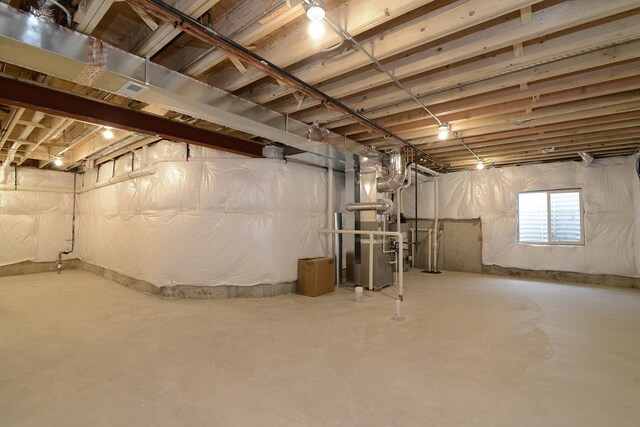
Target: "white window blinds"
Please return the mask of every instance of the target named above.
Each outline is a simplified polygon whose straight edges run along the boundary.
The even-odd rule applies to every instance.
[[[553,192],[549,194],[550,198],[549,205],[550,205],[551,233],[551,240],[555,242],[581,242],[581,213],[580,192]]]
[[[523,193],[519,194],[519,204],[518,208],[519,216],[519,241],[524,242],[546,243],[548,240],[548,224],[547,197],[546,192],[537,192],[535,193]]]
[[[518,241],[524,243],[551,244],[583,244],[582,221],[582,206],[580,190],[563,190],[561,191],[551,191],[522,193],[518,194]]]

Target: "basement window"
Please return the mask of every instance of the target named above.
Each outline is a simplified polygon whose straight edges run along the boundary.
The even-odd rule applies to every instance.
[[[518,242],[529,244],[558,245],[584,245],[583,220],[582,195],[581,189],[563,190],[518,193]]]

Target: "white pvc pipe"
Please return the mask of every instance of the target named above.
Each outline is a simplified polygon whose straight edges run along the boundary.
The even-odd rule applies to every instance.
[[[414,166],[420,171],[437,177],[441,174],[437,172],[418,164],[415,164],[414,162]]]
[[[401,233],[401,210],[400,199],[403,188],[402,189],[402,185],[397,191],[396,204],[396,231]],[[396,253],[396,269],[399,271],[401,268],[403,271],[404,267],[403,258],[399,257]]]
[[[328,192],[327,213],[327,229],[334,229],[333,222],[334,198],[334,177],[332,169],[328,168],[327,171]],[[334,259],[334,246],[333,248],[334,240],[328,235],[327,245],[328,257]]]
[[[106,181],[98,183],[88,186],[86,186],[79,190],[78,193],[82,193],[114,184],[126,181],[130,179],[151,175],[155,173],[155,167],[151,165],[151,167],[134,171],[117,176],[111,178]]]
[[[34,187],[28,186],[18,185],[17,190],[14,184],[7,184],[5,185],[0,185],[0,191],[5,191],[18,192],[25,191],[32,192],[55,193],[63,193],[74,194],[72,189],[59,188],[53,187]]]
[[[433,239],[433,263],[434,269],[432,270],[437,272],[437,263],[438,259],[437,255],[438,251],[439,230],[438,226],[439,216],[439,176],[434,179],[434,225],[433,229],[435,235]]]
[[[368,233],[369,243],[369,282],[368,287],[369,285],[369,291],[373,291],[373,284],[374,264],[373,260],[374,254],[374,237],[372,233]]]
[[[401,232],[393,232],[389,231],[385,232],[381,231],[351,230],[334,230],[322,229],[317,232],[324,233],[340,234],[363,235],[369,235],[369,241],[372,248],[373,241],[372,236],[389,236],[397,238],[399,259],[402,259],[403,253],[403,237]],[[397,308],[394,316],[394,320],[402,320],[403,318],[400,312],[401,303],[403,300],[403,270],[399,268],[397,269],[398,285],[398,299]],[[370,261],[370,271],[371,273],[373,263]],[[370,274],[370,286],[372,286],[371,282],[372,278],[372,274]],[[370,247],[370,255],[372,250]]]
[[[428,235],[428,247],[427,245],[428,253],[428,271],[430,272],[434,271],[432,269],[432,254],[431,250],[432,244],[433,230],[429,228]]]

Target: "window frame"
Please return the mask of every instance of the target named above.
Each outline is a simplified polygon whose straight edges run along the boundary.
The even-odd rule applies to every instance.
[[[582,188],[570,188],[568,189],[544,190],[534,190],[519,192],[516,195],[516,216],[517,220],[516,235],[516,243],[519,244],[535,246],[585,246],[584,217],[584,210]],[[565,242],[551,241],[551,193],[575,193],[578,192],[579,200],[580,222],[580,242]],[[520,241],[520,231],[519,233],[520,224],[519,201],[520,194],[527,194],[530,193],[546,193],[547,203],[547,242],[536,242]]]

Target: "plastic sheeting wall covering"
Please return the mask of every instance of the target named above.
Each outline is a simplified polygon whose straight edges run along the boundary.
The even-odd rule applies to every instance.
[[[2,236],[0,240],[0,265],[7,265],[25,261],[43,262],[56,260],[59,252],[70,250],[73,196],[73,184],[74,174],[28,168],[18,168],[17,180],[18,184],[15,191],[15,176],[12,169],[8,175],[5,190],[0,190],[0,229]],[[40,191],[25,191],[24,189],[40,189]],[[66,258],[72,258],[75,254],[70,254]]]
[[[189,161],[185,161],[185,145],[162,142],[151,147],[150,157],[155,163],[155,173],[82,193],[79,197],[79,211],[77,235],[77,249],[82,260],[161,286],[188,285],[206,286],[225,285],[247,285],[296,281],[298,258],[322,256],[326,253],[326,238],[316,231],[326,223],[327,182],[325,170],[269,159],[250,159],[222,154],[214,150],[198,148]],[[108,180],[114,168],[113,164],[104,166],[98,181]],[[116,161],[116,175],[130,171],[124,161]],[[85,186],[96,182],[95,169],[84,176]]]
[[[441,218],[452,219],[482,218],[482,259],[484,264],[527,269],[567,271],[595,274],[607,274],[640,277],[640,233],[638,229],[640,218],[640,184],[634,168],[636,156],[600,159],[587,167],[578,162],[561,162],[517,167],[491,168],[480,171],[465,171],[442,175],[440,179],[439,209]],[[585,246],[536,245],[521,244],[517,242],[517,193],[527,191],[581,188],[583,196]],[[418,185],[418,218],[434,218],[433,181]],[[403,211],[407,217],[414,218],[414,188],[409,188],[405,194]]]

